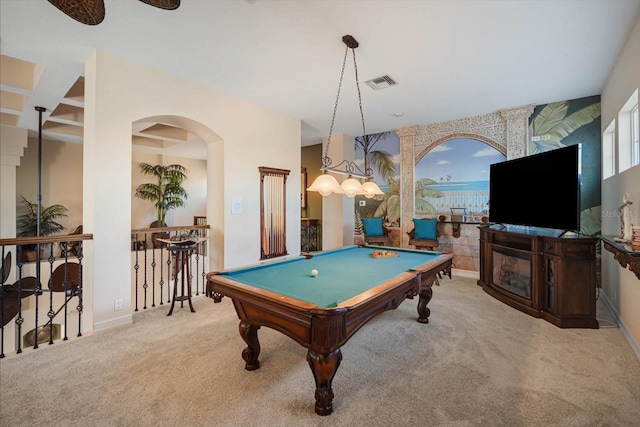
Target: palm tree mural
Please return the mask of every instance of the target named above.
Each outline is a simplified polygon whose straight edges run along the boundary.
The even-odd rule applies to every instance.
[[[389,224],[390,226],[395,227],[399,226],[400,218],[400,188],[399,184],[395,179],[391,179],[388,183],[390,190],[381,196],[375,196],[382,198],[382,202],[378,206],[373,216],[376,217],[381,217],[385,218],[385,222]]]
[[[393,227],[399,226],[401,212],[400,211],[400,184],[396,181],[392,179],[389,183],[389,191],[382,197],[383,199],[373,215],[376,217],[380,216],[385,218],[388,223]],[[433,198],[445,197],[443,193],[428,186],[437,182],[428,178],[424,178],[417,181],[415,185],[415,212],[425,216],[436,215],[436,208],[426,200],[430,197]]]
[[[547,104],[531,123],[530,128],[530,133],[533,138],[529,143],[529,155],[567,146],[561,141],[579,128],[592,122],[601,116],[600,102],[589,105],[567,116],[569,105],[569,101],[563,101],[554,103]]]
[[[377,172],[389,187],[389,191],[382,195],[374,196],[373,200],[381,203],[372,215],[384,217],[386,223],[393,225],[398,225],[400,216],[399,207],[399,197],[398,184],[396,180],[396,166],[394,162],[393,155],[386,151],[375,149],[376,144],[389,136],[391,131],[374,134],[366,135],[355,138],[355,151],[361,150],[365,153],[364,164],[365,173],[370,173]],[[363,210],[356,204],[357,215],[363,216],[367,216]]]
[[[364,162],[365,164],[365,173],[376,171],[386,183],[390,183],[390,181],[394,179],[396,172],[393,156],[389,152],[378,150],[374,150],[375,145],[380,141],[385,139],[391,132],[387,131],[381,133],[361,136],[355,138],[355,150],[361,149],[365,154]],[[371,169],[371,171],[367,171],[366,169]]]
[[[396,167],[391,154],[385,151],[373,149],[378,142],[386,138],[391,132],[384,132],[355,138],[356,150],[360,149],[369,154],[365,164],[380,175],[388,186],[388,191],[383,195],[375,196],[374,200],[380,202],[373,214],[374,217],[383,217],[388,225],[394,227],[400,226],[400,184],[396,177]],[[415,189],[415,209],[423,215],[435,215],[436,211],[434,206],[425,199],[431,197],[436,198],[445,196],[441,192],[428,187],[428,185],[437,183],[427,177],[416,182]],[[363,216],[356,205],[356,223],[358,223],[358,217]],[[450,180],[451,176],[441,177],[441,182],[445,179]]]
[[[423,178],[415,182],[415,212],[424,215],[436,215],[436,208],[427,201],[427,198],[437,198],[444,197],[443,193],[428,186],[436,183],[437,182],[429,178]],[[450,179],[449,174],[446,178]]]
[[[529,129],[532,138],[529,144],[529,154],[534,154],[566,146],[575,143],[575,138],[568,144],[562,141],[580,128],[593,122],[601,116],[601,102],[595,102],[567,115],[572,101],[564,101],[547,104],[531,122]],[[600,189],[595,187],[599,180],[599,173],[591,170],[585,170],[583,164],[583,187],[581,192],[582,208],[580,216],[581,232],[588,235],[596,235],[600,232],[601,224],[601,207],[599,203],[599,197]],[[586,175],[590,173],[595,173],[591,180]]]

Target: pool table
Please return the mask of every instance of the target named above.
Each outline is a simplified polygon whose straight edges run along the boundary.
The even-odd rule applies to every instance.
[[[240,320],[239,331],[247,346],[242,353],[246,370],[258,370],[260,348],[257,331],[264,326],[280,331],[308,349],[307,359],[316,382],[315,401],[315,413],[328,416],[333,410],[332,402],[334,395],[331,385],[342,358],[340,347],[367,322],[384,311],[397,308],[405,299],[419,295],[417,307],[419,322],[428,323],[430,309],[426,306],[432,297],[432,285],[437,273],[444,271],[451,275],[452,254],[364,245],[340,248],[280,261],[267,262],[247,267],[207,273],[207,293],[218,303],[224,295],[231,299]],[[374,257],[374,251],[378,254],[387,250],[385,257]],[[316,269],[317,275],[311,273]]]

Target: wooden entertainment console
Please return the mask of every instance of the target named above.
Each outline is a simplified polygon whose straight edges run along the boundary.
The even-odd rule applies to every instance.
[[[480,278],[477,283],[489,294],[508,305],[537,318],[542,318],[561,328],[599,328],[596,318],[596,244],[599,239],[574,235],[559,236],[561,232],[557,230],[540,229],[529,227],[487,225],[480,227]]]

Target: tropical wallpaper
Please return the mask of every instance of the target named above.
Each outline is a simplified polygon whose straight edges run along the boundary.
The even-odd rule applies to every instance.
[[[571,145],[582,144],[581,187],[580,197],[581,201],[581,233],[594,236],[599,233],[601,228],[601,124],[600,117],[601,113],[600,96],[597,95],[578,99],[558,102],[537,106],[530,118],[529,131],[530,140],[528,149],[529,155]]]
[[[399,194],[400,168],[400,142],[395,130],[381,133],[355,137],[355,154],[354,158],[357,165],[362,171],[371,170],[374,180],[385,194],[371,198],[367,198],[363,196],[356,196],[355,205],[355,234],[362,234],[362,223],[361,218],[384,217],[387,225],[394,226],[399,226],[400,216],[400,198]],[[366,167],[365,165],[364,152],[368,152]]]
[[[492,147],[478,140],[466,138],[456,138],[444,142],[433,149],[417,162],[415,172],[415,217],[422,217],[465,213],[465,222],[479,222],[488,209],[489,165],[506,160],[505,156]],[[537,106],[530,118],[528,155],[579,143],[582,145],[581,232],[593,236],[600,232],[601,127],[600,122],[600,95],[572,100],[563,101]],[[357,195],[355,204],[356,234],[362,233],[362,218],[383,216],[389,226],[399,226],[400,216],[399,165],[400,149],[399,138],[394,130],[355,138],[355,161],[361,169],[365,170],[364,153],[368,152],[367,167],[373,171],[374,180],[386,194],[369,199]]]

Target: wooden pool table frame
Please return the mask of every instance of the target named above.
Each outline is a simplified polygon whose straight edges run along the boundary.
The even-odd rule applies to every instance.
[[[313,304],[236,281],[216,272],[207,273],[208,293],[216,302],[220,302],[223,296],[230,297],[240,320],[239,331],[247,346],[242,353],[246,371],[259,369],[260,345],[257,332],[262,325],[281,332],[308,349],[307,358],[316,382],[315,401],[315,412],[320,415],[330,415],[333,410],[332,402],[334,395],[331,385],[342,358],[340,347],[363,326],[380,313],[396,308],[405,300],[418,295],[418,322],[429,323],[430,310],[427,306],[432,297],[432,285],[437,274],[443,271],[451,277],[452,254],[444,254],[411,271],[401,273],[393,279],[370,289],[343,302],[332,308],[323,308]]]

